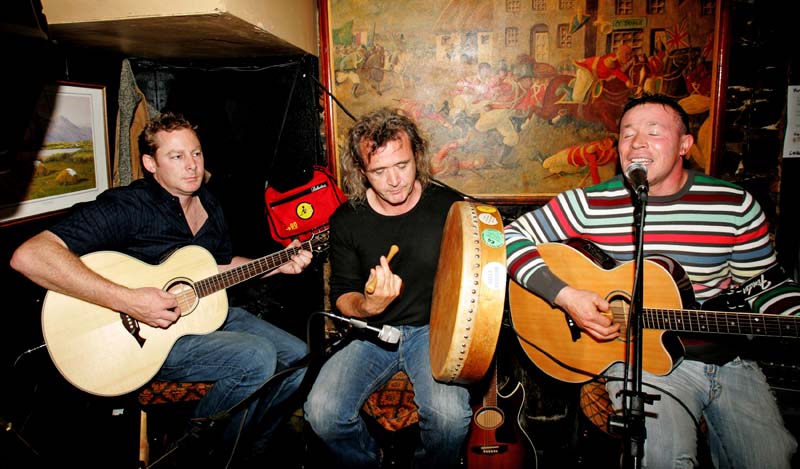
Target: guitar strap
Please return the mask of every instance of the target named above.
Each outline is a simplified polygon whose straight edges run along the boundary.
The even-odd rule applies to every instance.
[[[800,315],[800,285],[791,278],[780,265],[776,264],[760,274],[742,283],[739,288],[752,312],[761,314]]]

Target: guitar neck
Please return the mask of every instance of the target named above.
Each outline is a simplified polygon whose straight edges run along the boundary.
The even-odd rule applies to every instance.
[[[691,332],[740,335],[796,338],[800,336],[800,317],[748,313],[690,310],[666,309],[644,308],[643,323],[644,328]]]
[[[496,361],[494,361],[492,365],[491,376],[489,385],[486,393],[483,398],[483,407],[497,407],[497,370]]]
[[[263,274],[267,273],[290,261],[292,256],[296,255],[301,249],[312,250],[313,246],[312,239],[302,242],[300,247],[291,247],[275,253],[254,260],[199,281],[195,285],[196,295],[201,298]]]

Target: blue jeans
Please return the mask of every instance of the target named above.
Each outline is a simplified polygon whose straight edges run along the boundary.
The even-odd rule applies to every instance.
[[[291,334],[259,318],[240,308],[231,307],[223,326],[216,331],[205,335],[186,335],[177,340],[156,377],[162,380],[194,382],[208,381],[216,383],[195,408],[194,417],[210,417],[230,409],[247,397],[252,395],[277,372],[289,368],[306,355],[307,347],[305,343]],[[221,451],[223,457],[232,450],[241,427],[245,431],[262,432],[250,437],[259,442],[267,439],[280,421],[280,416],[275,416],[268,422],[262,422],[267,411],[290,397],[299,387],[305,373],[305,368],[301,368],[268,384],[244,409],[232,415],[224,430]]]
[[[671,373],[660,377],[643,371],[643,393],[661,395],[653,404],[645,406],[646,438],[642,466],[656,468],[689,468],[697,466],[697,431],[692,417],[674,399],[678,399],[685,404],[697,420],[704,415],[708,430],[709,446],[713,463],[718,468],[789,468],[797,446],[796,440],[786,429],[775,399],[760,368],[754,362],[737,358],[722,366],[684,359]],[[621,400],[617,393],[623,384],[619,381],[608,381],[607,388],[615,409],[621,409]],[[625,367],[619,362],[610,368],[606,375],[620,377]],[[649,384],[669,392],[676,397],[649,386]]]
[[[472,415],[468,389],[463,386],[439,383],[432,376],[429,354],[429,327],[399,326],[402,334],[399,344],[393,346],[356,338],[333,355],[323,365],[304,406],[306,420],[331,451],[338,467],[347,468],[380,467],[378,445],[369,433],[359,411],[368,396],[400,370],[405,371],[413,385],[420,420],[419,424],[422,447],[415,456],[418,467],[444,468],[454,466],[458,463]]]

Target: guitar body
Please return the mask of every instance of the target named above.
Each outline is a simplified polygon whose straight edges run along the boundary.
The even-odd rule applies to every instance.
[[[497,393],[497,406],[482,405],[475,409],[467,447],[467,467],[485,469],[510,469],[530,467],[535,456],[535,450],[531,440],[521,427],[522,408],[525,396],[524,387],[518,382],[515,388],[508,396]]]
[[[289,262],[302,248],[317,253],[327,248],[329,237],[326,227],[315,232],[298,247],[291,247],[220,272],[215,259],[205,248],[193,245],[179,249],[160,265],[154,266],[117,252],[101,251],[82,256],[81,260],[90,269],[115,283],[131,288],[153,287],[175,294],[182,316],[167,329],[150,327],[125,314],[49,290],[45,297],[42,310],[42,329],[47,348],[56,367],[70,383],[84,391],[101,396],[116,396],[136,390],[147,383],[158,372],[175,342],[182,336],[207,334],[220,328],[227,317],[228,307],[226,288],[271,271]]]
[[[582,332],[568,322],[566,313],[512,281],[509,288],[509,301],[512,319],[523,349],[536,366],[549,375],[564,382],[582,383],[603,372],[613,364],[625,360],[626,345],[631,346],[623,331],[617,340],[601,342]],[[627,307],[632,293],[635,270],[632,262],[606,268],[600,267],[591,253],[566,244],[546,243],[536,247],[553,273],[573,287],[597,292],[612,304],[612,308],[621,309],[619,303]],[[672,273],[657,262],[644,260],[644,307],[649,308],[681,308],[686,294],[681,292]],[[661,375],[668,373],[683,353],[683,347],[673,334],[665,334],[665,330],[645,329],[642,338],[642,368],[648,372]],[[627,310],[615,314],[615,321],[625,326],[627,322]]]
[[[177,339],[187,334],[207,334],[219,328],[226,320],[228,305],[226,293],[223,289],[181,307],[183,315],[168,329],[155,328],[135,321],[136,332],[126,326],[130,319],[127,315],[59,293],[48,291],[45,297],[42,310],[42,329],[47,348],[56,367],[69,382],[80,389],[97,395],[110,396],[120,395],[134,390],[146,384],[159,370]],[[176,251],[162,264],[153,266],[121,253],[104,251],[84,255],[81,259],[89,268],[114,282],[131,288],[152,287],[170,291],[189,288],[194,281],[218,274],[217,262],[209,252],[199,246],[186,246]],[[188,298],[197,298],[192,293]]]

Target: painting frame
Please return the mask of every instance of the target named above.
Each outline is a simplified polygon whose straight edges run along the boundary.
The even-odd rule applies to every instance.
[[[53,215],[66,211],[77,203],[91,201],[111,186],[111,173],[109,153],[106,99],[106,89],[104,85],[63,81],[58,81],[44,86],[17,154],[12,168],[3,175],[2,194],[0,201],[0,227]]]
[[[729,38],[729,0],[682,0],[679,4],[696,3],[707,9],[709,1],[713,6],[713,13],[706,23],[712,25],[703,44],[689,44],[689,49],[701,51],[706,60],[704,94],[696,93],[704,99],[694,100],[689,104],[693,107],[698,107],[698,118],[696,127],[694,119],[692,131],[696,138],[696,144],[692,151],[698,155],[697,162],[691,161],[699,170],[714,175],[721,150],[721,140],[728,68]],[[339,45],[333,37],[340,37],[343,26],[341,19],[331,8],[343,9],[350,0],[318,0],[320,31],[320,77],[329,92],[323,101],[324,129],[329,155],[328,163],[331,171],[338,176],[340,164],[339,160],[346,136],[346,131],[359,113],[347,108],[353,101],[345,90],[340,87],[341,80],[337,75],[342,69],[342,54],[338,52]],[[542,204],[562,191],[577,186],[568,180],[569,175],[562,178],[561,173],[551,177],[566,181],[562,187],[539,188],[535,187],[522,190],[465,190],[457,185],[452,185],[455,189],[470,196],[488,203],[501,205],[512,204]],[[606,17],[603,22],[604,26],[596,26],[593,34],[609,33],[605,29],[600,32],[600,28],[611,28],[614,33],[636,23],[658,25],[649,13],[632,17]],[[466,169],[456,176],[462,179],[443,177],[435,173],[434,178],[450,185],[450,180],[471,182],[475,180],[480,181],[483,176],[475,176],[479,171]],[[367,29],[357,26],[352,26],[352,37],[360,35],[379,37],[376,30],[381,29],[377,20]],[[651,33],[649,41],[663,40],[668,33],[675,34],[673,30],[654,28],[645,28],[645,33]],[[575,19],[584,18],[583,23],[587,25],[598,23],[597,12],[589,18],[578,9]],[[432,158],[436,159],[445,147],[430,137]],[[471,4],[489,3],[494,8],[501,8],[509,3],[490,0],[474,0]],[[529,173],[520,169],[510,178],[506,177],[504,181],[516,182],[516,179],[526,179]],[[464,161],[463,157],[457,161],[459,168],[473,164],[470,160]],[[588,181],[590,169],[582,168],[584,174],[581,181]],[[406,4],[407,15],[418,14],[415,9]],[[581,147],[580,152],[589,151],[589,142],[574,147]],[[384,18],[394,16],[385,12],[380,12],[374,16]],[[396,38],[399,31],[385,31],[385,37],[392,33]],[[369,2],[375,12],[379,2]],[[425,125],[420,124],[426,134],[430,134]],[[577,0],[575,4],[582,5],[588,2]],[[679,0],[668,0],[667,4],[677,3]],[[530,5],[530,2],[515,2],[522,5]],[[549,140],[546,134],[539,141]],[[591,175],[593,180],[597,180],[597,173]],[[649,52],[653,51],[653,44],[650,44]],[[365,3],[353,0],[349,3]],[[500,35],[496,30],[492,35]],[[614,134],[607,129],[606,134]],[[702,138],[697,138],[702,130]],[[474,162],[478,163],[479,159],[475,157]],[[404,40],[410,39],[408,34]],[[613,174],[620,172],[616,169]]]

